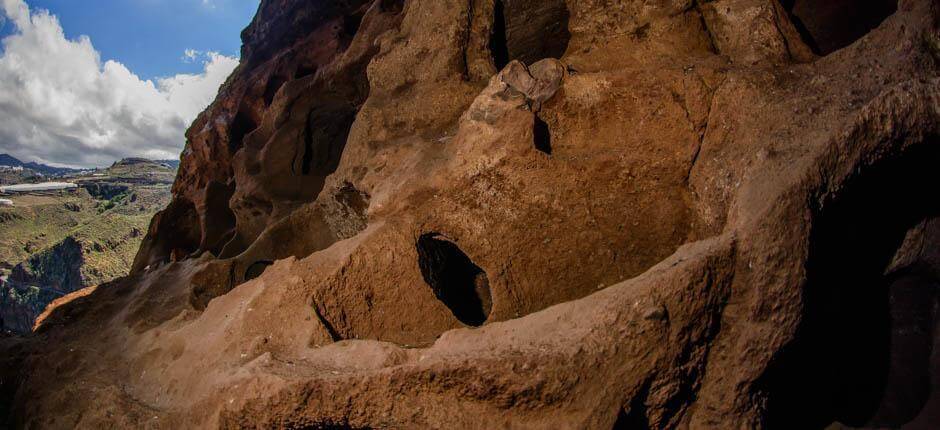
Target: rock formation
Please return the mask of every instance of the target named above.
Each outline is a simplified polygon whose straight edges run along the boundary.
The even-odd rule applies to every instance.
[[[822,428],[828,426],[928,428],[940,415],[938,308],[940,209],[932,191],[940,178],[940,6],[934,0],[869,1],[748,0],[263,0],[253,23],[244,31],[241,64],[190,130],[170,206],[154,218],[130,276],[55,308],[33,336],[3,340],[0,404],[11,425],[24,427],[475,428]]]

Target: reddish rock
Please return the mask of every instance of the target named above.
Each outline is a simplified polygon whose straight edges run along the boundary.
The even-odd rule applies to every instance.
[[[936,352],[937,244],[932,222],[940,213],[932,192],[938,180],[940,121],[940,6],[929,0],[902,0],[896,9],[868,3],[757,0],[661,1],[392,0],[303,2],[265,0],[244,36],[243,62],[189,132],[172,205],[154,219],[131,276],[57,308],[33,337],[4,342],[22,383],[4,385],[12,425],[41,427],[472,428],[789,428],[929,426],[938,411]]]

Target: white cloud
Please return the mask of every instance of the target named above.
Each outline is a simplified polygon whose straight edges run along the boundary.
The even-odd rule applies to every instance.
[[[186,49],[182,58],[183,61],[187,63],[191,63],[197,60],[197,59],[203,52],[193,49]]]
[[[31,11],[22,0],[0,0],[2,11],[17,31],[3,39],[3,50],[0,62],[0,152],[8,152],[27,159],[60,164],[85,166],[106,164],[123,157],[177,158],[185,142],[184,131],[189,124],[214,98],[220,85],[237,65],[237,59],[209,52],[201,74],[182,74],[156,81],[142,80],[116,60],[103,62],[87,36],[72,41],[67,39],[56,17],[43,10]],[[192,61],[201,55],[192,50]]]

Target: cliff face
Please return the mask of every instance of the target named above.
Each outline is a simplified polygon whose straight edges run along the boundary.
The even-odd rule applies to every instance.
[[[930,426],[940,409],[940,347],[937,342],[938,200],[931,197],[940,172],[939,5],[929,0],[892,2],[555,0],[411,0],[337,1],[263,0],[253,23],[243,32],[242,63],[190,130],[170,207],[155,217],[129,276],[56,308],[33,337],[5,342],[12,374],[0,379],[13,424],[39,426],[373,428],[675,428],[822,428],[834,422],[857,427]]]
[[[32,330],[35,319],[45,309],[45,305],[66,294],[83,288],[86,284],[80,271],[84,262],[82,245],[70,236],[52,247],[31,257],[28,261],[15,266],[8,278],[0,282],[0,322],[0,329],[22,334],[28,333]]]

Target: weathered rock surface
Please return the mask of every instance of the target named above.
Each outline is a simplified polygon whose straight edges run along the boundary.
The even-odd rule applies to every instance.
[[[13,426],[57,427],[444,428],[821,428],[828,426],[929,428],[940,413],[937,298],[940,135],[940,6],[931,0],[888,2],[740,0],[550,0],[415,0],[335,1],[265,0],[243,37],[242,64],[190,130],[171,206],[155,218],[130,276],[56,308],[32,337],[2,341],[7,375],[0,375],[1,403]]]

